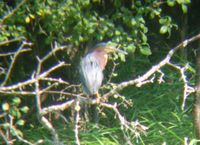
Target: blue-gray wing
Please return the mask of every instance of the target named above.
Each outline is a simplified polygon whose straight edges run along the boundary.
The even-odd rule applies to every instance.
[[[80,63],[80,69],[79,69],[81,81],[82,81],[84,92],[90,95],[98,93],[98,91],[102,83],[103,77],[103,73],[100,67],[98,60],[96,60],[90,53],[83,58],[82,59]]]

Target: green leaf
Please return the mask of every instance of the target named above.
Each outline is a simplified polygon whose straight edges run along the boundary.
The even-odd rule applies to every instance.
[[[126,47],[124,48],[129,52],[134,53],[136,49],[136,46],[133,44],[131,44]]]
[[[7,111],[11,108],[10,107],[8,103],[6,102],[7,103],[3,103],[2,106],[2,110]]]
[[[122,33],[118,30],[116,30],[115,33],[116,36],[118,36]]]
[[[125,56],[125,55],[120,53],[119,56],[121,61],[125,62],[126,61]]]
[[[167,0],[167,2],[168,6],[173,7],[175,5],[175,1],[173,0]]]
[[[184,0],[176,0],[178,4],[180,4],[184,3]]]
[[[136,21],[133,17],[131,20],[131,25],[134,26],[138,23]]]
[[[142,40],[145,44],[147,41],[147,36],[143,33],[141,33],[142,37]]]
[[[16,135],[17,133],[17,135],[22,137],[23,135],[22,131],[18,130],[20,129],[12,128],[11,130],[11,134]]]
[[[30,23],[31,20],[29,16],[28,15],[25,19],[25,21],[26,23]]]
[[[27,113],[29,111],[29,107],[25,106],[20,109],[20,110],[25,113]]]
[[[14,100],[12,100],[15,105],[19,105],[21,102],[20,98],[16,97],[14,98],[12,99]]]
[[[186,14],[188,11],[187,5],[183,4],[182,3],[181,7],[184,14]]]
[[[143,55],[147,55],[147,56],[152,54],[151,50],[150,49],[149,45],[145,44],[147,45],[143,45],[140,47],[140,51]]]
[[[160,25],[161,23],[162,25],[167,23],[167,20],[164,18],[160,18],[159,21]]]
[[[17,118],[20,118],[21,116],[21,114],[19,110],[17,109],[19,108],[12,108],[11,111],[11,115]]]
[[[188,67],[188,71],[189,71],[194,74],[196,73],[196,71],[190,64]]]
[[[187,4],[191,3],[191,0],[186,0],[184,1],[186,5]]]
[[[160,33],[163,34],[167,33],[168,29],[169,28],[165,25],[163,25],[160,29]]]
[[[17,121],[16,124],[20,126],[23,126],[25,123],[25,121],[21,119]]]

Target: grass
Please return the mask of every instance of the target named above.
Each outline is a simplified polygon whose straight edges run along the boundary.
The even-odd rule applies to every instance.
[[[195,138],[192,120],[192,110],[193,96],[191,95],[187,100],[186,108],[182,111],[180,108],[180,98],[182,90],[182,84],[179,80],[179,77],[173,73],[168,72],[166,78],[166,83],[162,84],[148,84],[140,88],[132,87],[128,88],[122,92],[126,98],[133,100],[133,107],[127,109],[122,107],[120,110],[123,115],[127,117],[128,120],[139,120],[141,124],[145,125],[149,128],[146,135],[142,135],[137,138],[133,138],[131,134],[127,132],[126,133],[130,138],[131,142],[137,145],[160,145],[165,143],[168,145],[178,145],[183,144],[184,138],[188,138],[189,145],[195,145],[197,141]],[[105,118],[102,117],[98,126],[94,125],[90,123],[86,123],[80,130],[80,140],[82,145],[118,145],[125,144],[125,142],[122,131],[120,130],[120,126],[117,120],[115,120],[113,112],[106,110],[107,117]],[[59,134],[60,140],[62,140],[64,144],[71,145],[75,144],[74,137],[73,126],[71,123],[67,124],[61,124],[59,121],[55,126]],[[45,145],[48,145],[50,140],[50,136],[48,132],[40,125],[25,131],[25,137],[32,141],[42,138],[46,141]]]

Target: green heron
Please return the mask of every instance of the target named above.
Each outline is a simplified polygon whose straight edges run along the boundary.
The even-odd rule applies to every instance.
[[[98,43],[94,48],[89,50],[87,54],[81,59],[79,72],[80,72],[81,81],[82,83],[84,92],[91,97],[95,98],[99,100],[99,98],[98,91],[102,84],[103,76],[103,70],[104,70],[107,63],[108,58],[108,54],[114,52],[120,52],[125,54],[127,53],[123,51],[115,48],[116,47],[111,46],[106,43]]]

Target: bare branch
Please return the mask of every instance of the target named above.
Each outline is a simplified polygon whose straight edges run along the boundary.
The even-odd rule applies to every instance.
[[[149,79],[149,77],[153,75],[153,74],[159,70],[168,63],[169,63],[170,60],[175,52],[179,49],[185,48],[187,45],[199,39],[200,39],[200,34],[198,34],[196,35],[191,38],[187,39],[181,43],[179,44],[168,52],[167,56],[161,61],[157,64],[155,65],[144,74],[141,76],[133,80],[123,82],[118,85],[117,86],[117,87],[113,89],[109,92],[102,96],[103,100],[107,100],[108,97],[113,95],[117,91],[121,90],[126,87],[132,85],[136,85]]]
[[[74,99],[69,101],[68,101],[64,103],[57,105],[53,105],[42,109],[42,111],[40,113],[42,116],[51,112],[58,111],[62,111],[70,107],[71,105],[72,107],[72,103],[73,104],[75,100]]]
[[[110,83],[112,78],[113,78],[114,75],[113,75],[117,66],[119,65],[119,63],[115,63],[113,60],[113,67],[109,76],[107,83]]]
[[[9,140],[1,129],[0,130],[0,135],[7,145],[12,144],[13,144],[15,140]]]
[[[47,60],[58,51],[63,50],[67,47],[65,46],[63,46],[57,47],[57,44],[56,47],[51,50],[53,51],[51,51],[46,55],[44,55],[46,56],[41,59],[41,63],[43,63]]]
[[[137,134],[137,131],[143,132],[144,133],[148,128],[145,126],[141,125],[138,121],[134,122],[130,122],[126,120],[124,116],[122,116],[117,108],[117,103],[116,103],[113,105],[106,103],[100,103],[100,107],[101,106],[112,109],[114,111],[118,118],[120,122],[122,129],[130,130],[131,132],[135,134],[136,132]]]
[[[52,93],[50,94],[56,93],[73,96],[75,97],[76,95],[61,91],[51,91],[52,88],[57,85],[63,85],[62,90],[65,86],[64,85],[70,86],[69,85],[69,83],[65,81],[60,78],[54,78],[48,77],[51,73],[55,71],[64,66],[65,66],[69,65],[63,62],[59,62],[59,63],[42,72],[43,63],[47,60],[55,53],[60,50],[62,50],[66,47],[57,47],[50,52],[42,58],[37,57],[38,63],[36,70],[31,77],[31,78],[23,82],[19,82],[19,83],[8,86],[5,86],[5,85],[10,77],[12,71],[14,67],[16,60],[20,53],[25,52],[23,49],[26,44],[24,41],[16,52],[15,52],[6,76],[5,79],[0,87],[0,93],[3,94],[27,95],[34,95],[36,100],[36,105],[38,118],[44,127],[50,131],[53,138],[53,144],[57,145],[61,145],[62,144],[59,140],[58,134],[51,123],[44,115],[50,113],[54,111],[61,111],[71,106],[74,102],[74,100],[69,101],[64,103],[60,105],[54,105],[44,108],[42,108],[41,99],[41,94],[44,93]],[[41,85],[41,81],[49,82],[53,82],[53,84],[49,86],[47,85],[42,91],[40,85]],[[33,144],[28,141],[24,139],[20,136],[16,135],[17,139],[27,144]],[[41,141],[38,141],[37,144],[41,143]],[[12,55],[12,53],[10,53],[6,55]],[[30,86],[34,89],[32,90],[31,88],[30,90]]]
[[[0,53],[0,57],[3,57],[13,55],[17,53],[15,52],[8,52],[6,53]],[[27,49],[25,50],[21,50],[20,54],[21,53],[31,51],[31,49]]]
[[[8,19],[16,13],[28,0],[22,0],[20,4],[12,11],[7,15],[5,16],[4,17],[1,21],[0,24],[1,25]]]
[[[74,133],[75,131],[75,141],[76,145],[80,145],[79,134],[79,127],[80,113],[79,115],[80,108],[79,101],[77,98],[75,106],[76,113],[75,120]]]
[[[0,88],[0,92],[7,91],[9,91],[22,88],[23,87],[29,85],[29,86],[36,82],[36,80],[37,79],[33,78],[26,81],[22,82],[20,82],[18,83],[13,85],[7,86],[1,86]],[[48,70],[39,75],[38,78],[40,80],[48,80],[44,78],[46,77],[51,73],[57,69],[61,67],[65,66],[67,65],[63,62],[60,63],[52,67]],[[64,84],[64,81],[60,81],[63,82]]]
[[[81,94],[76,94],[65,92],[61,91],[63,92],[59,91],[51,91],[53,90],[47,91],[43,91],[43,89],[41,93],[55,94],[66,95],[64,96],[74,97],[81,96]]]
[[[35,92],[25,91],[19,90],[21,91],[13,91],[15,90],[8,91],[4,91],[0,90],[0,94],[8,94],[17,95],[21,95],[25,96],[30,95],[30,96],[35,95]]]
[[[39,118],[39,119],[46,129],[48,129],[53,137],[53,142],[54,140],[53,144],[56,145],[61,145],[61,143],[59,141],[58,135],[56,131],[52,125],[44,116],[39,116],[42,118]]]
[[[156,71],[159,73],[160,73],[160,74],[158,81],[159,85],[160,84],[164,82],[165,82],[163,78],[164,77],[164,73],[160,70]]]
[[[16,60],[19,55],[23,52],[27,52],[26,51],[22,51],[23,47],[29,43],[24,42],[23,41],[21,45],[14,55],[10,65],[8,69],[8,71],[4,80],[1,85],[2,86],[4,86],[7,82],[10,77],[11,73],[15,63],[16,63]]]
[[[17,37],[19,38],[15,38],[13,39],[0,42],[0,47],[6,45],[11,44],[9,43],[17,42],[23,40],[23,37]]]
[[[0,91],[2,92],[7,91],[11,91],[17,89],[19,89],[25,86],[29,85],[29,86],[33,84],[33,82],[34,84],[36,80],[33,78],[34,79],[30,79],[28,80],[23,82],[19,82],[19,83],[8,86],[4,86],[0,87]]]
[[[56,79],[58,78],[54,78],[46,77],[45,78],[41,78],[40,80],[44,80],[50,82],[56,82],[60,84],[70,85],[69,84],[69,83],[65,81],[60,78]],[[72,86],[71,84],[70,86]]]
[[[184,85],[182,100],[181,104],[181,108],[183,111],[185,107],[185,103],[188,95],[189,96],[191,93],[195,92],[195,88],[188,85],[190,84],[188,83],[187,78],[185,72],[186,72],[188,68],[188,64],[187,64],[183,67],[181,67],[171,63],[169,63],[167,64],[173,67],[178,70],[181,76],[182,82],[183,80]]]
[[[45,78],[47,76],[52,72],[61,67],[66,66],[68,65],[64,63],[66,62],[60,62],[60,63],[50,68],[50,69],[39,75],[39,79]]]

